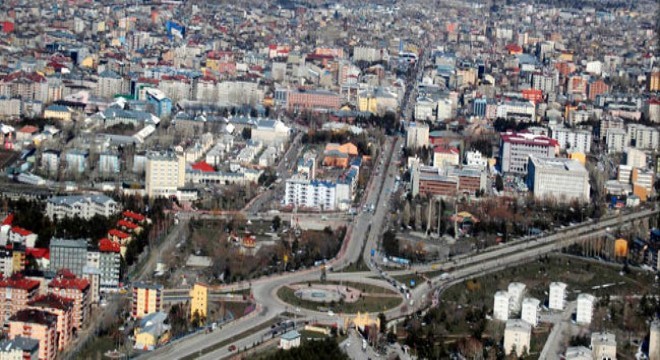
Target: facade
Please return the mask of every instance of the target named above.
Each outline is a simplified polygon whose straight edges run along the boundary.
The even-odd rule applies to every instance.
[[[288,350],[292,348],[296,348],[300,346],[301,336],[296,330],[291,330],[281,336],[280,341],[279,348],[284,350]]]
[[[100,291],[112,291],[117,290],[119,286],[121,261],[120,246],[108,239],[101,239],[99,242],[99,262],[98,267],[100,274]]]
[[[39,341],[34,339],[21,336],[17,336],[13,339],[8,339],[0,341],[0,360],[39,360]]]
[[[538,312],[540,305],[540,300],[533,298],[525,298],[522,303],[521,319],[525,321],[534,327],[538,326],[538,316],[539,316]]]
[[[40,295],[28,303],[28,309],[31,309],[45,311],[54,315],[57,317],[57,349],[62,352],[72,339],[73,321],[73,313],[74,303],[71,299],[64,298],[54,294],[49,294],[47,295]]]
[[[590,324],[592,319],[594,304],[595,306],[595,297],[592,295],[583,293],[578,295],[577,299],[577,303],[576,322],[579,324]]]
[[[162,293],[163,285],[142,283],[135,283],[133,287],[132,300],[132,318],[139,319],[146,315],[162,311],[163,307]]]
[[[651,323],[650,330],[649,344],[649,348],[648,359],[660,359],[660,320],[656,319]]]
[[[579,162],[575,160],[564,158],[543,158],[532,155],[529,158],[527,181],[527,186],[534,194],[534,198],[547,198],[552,197],[560,201],[565,202],[576,200],[583,202],[589,201],[590,191],[589,174],[585,167]]]
[[[514,353],[518,356],[522,356],[528,353],[530,349],[531,336],[532,326],[523,320],[517,319],[511,319],[506,322],[504,337],[504,350],[506,355]]]
[[[497,110],[497,117],[500,118],[510,119],[514,119],[522,121],[532,122],[536,120],[535,116],[536,112],[536,108],[533,102],[529,101],[525,102],[519,101],[510,101],[498,105]]]
[[[207,285],[200,283],[196,283],[190,291],[191,305],[191,319],[196,312],[200,318],[206,319],[208,315],[208,299],[209,289]]]
[[[148,152],[145,168],[146,172],[145,181],[145,188],[147,196],[151,198],[158,197],[165,197],[176,196],[177,189],[185,185],[185,161],[182,155],[171,152]]]
[[[467,151],[465,154],[466,161],[466,165],[467,165],[471,167],[475,167],[481,169],[486,169],[488,165],[488,161],[486,157],[482,155],[480,151]]]
[[[501,134],[499,158],[501,171],[505,173],[511,172],[524,174],[527,173],[528,160],[530,155],[535,155],[539,157],[555,157],[555,153],[559,143],[554,139],[549,138],[545,136],[526,133],[514,133],[508,132]]]
[[[0,279],[0,311],[2,311],[0,322],[3,326],[7,324],[11,316],[24,309],[28,306],[28,303],[34,299],[38,293],[40,285],[39,281],[24,278],[20,276],[11,276],[13,277]]]
[[[409,148],[417,148],[424,147],[429,145],[429,126],[421,123],[410,123],[407,128],[406,140],[406,146]]]
[[[323,211],[331,211],[336,209],[338,205],[337,192],[337,184],[331,182],[318,180],[312,180],[297,178],[291,178],[286,181],[284,204],[288,206],[292,206],[315,209],[320,209]]]
[[[494,296],[493,318],[497,320],[506,321],[509,319],[509,295],[507,291],[497,291]]]
[[[613,153],[622,152],[626,148],[628,144],[626,130],[617,128],[610,128],[606,130],[606,136],[605,134],[607,148],[609,153]]]
[[[616,339],[614,334],[605,332],[604,333],[594,332],[591,336],[591,346],[593,359],[600,360],[616,360]]]
[[[339,109],[341,105],[341,97],[337,94],[333,92],[322,90],[289,90],[287,96],[286,104],[288,110],[320,109],[331,110]]]
[[[88,240],[84,239],[70,239],[52,238],[50,244],[50,267],[51,271],[56,272],[60,270],[65,269],[78,276],[82,276],[83,272],[83,268],[87,263],[87,252]]]
[[[549,309],[554,310],[563,310],[565,306],[566,300],[566,294],[567,284],[560,282],[551,282],[549,288],[549,298],[548,305]]]
[[[113,152],[107,152],[99,154],[98,167],[98,171],[103,174],[117,174],[121,171],[120,164],[120,159],[118,154]]]
[[[560,149],[563,149],[580,152],[586,154],[590,153],[592,138],[591,130],[560,128],[556,128],[552,130],[552,138],[558,141]]]
[[[91,289],[89,281],[80,277],[77,277],[72,273],[64,271],[59,273],[59,275],[48,284],[48,294],[53,294],[68,299],[73,300],[73,332],[81,328],[89,316],[91,301]]]
[[[523,299],[526,292],[526,285],[522,283],[517,282],[513,282],[508,285],[509,305],[509,314],[518,314],[521,312]]]
[[[10,339],[15,339],[19,337],[23,337],[33,339],[39,342],[38,350],[39,360],[52,360],[56,358],[57,354],[57,316],[45,311],[30,309],[26,309],[18,312],[9,319],[9,330],[8,334]]]
[[[48,199],[46,203],[46,214],[51,219],[62,219],[65,217],[73,217],[77,216],[84,219],[89,219],[96,215],[108,217],[120,211],[120,206],[115,200],[105,195],[99,194],[97,195],[86,195],[58,196]]]
[[[436,168],[443,168],[449,166],[458,166],[460,162],[460,152],[457,148],[437,146],[434,150],[433,159],[433,166]]]
[[[633,148],[641,149],[654,150],[660,148],[660,131],[656,128],[635,123],[628,124],[626,133],[627,137],[627,141]]]
[[[273,146],[280,147],[288,141],[291,129],[279,120],[273,120],[263,119],[257,121],[256,127],[253,127],[251,131],[251,140],[260,142],[265,146]]]

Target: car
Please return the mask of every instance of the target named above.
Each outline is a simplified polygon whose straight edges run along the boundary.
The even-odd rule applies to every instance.
[[[236,350],[236,346],[235,345],[231,345],[228,347],[228,351],[231,352],[235,351]]]

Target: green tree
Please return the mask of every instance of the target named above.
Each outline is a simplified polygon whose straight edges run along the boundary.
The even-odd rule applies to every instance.
[[[400,252],[399,247],[399,241],[396,237],[396,233],[390,230],[389,230],[384,233],[383,237],[383,241],[382,245],[386,255],[389,256],[399,256]]]
[[[387,319],[385,314],[381,312],[381,313],[378,314],[378,318],[380,323],[380,329],[379,329],[381,334],[385,334],[387,331]]]
[[[275,232],[277,232],[281,226],[281,223],[282,221],[280,217],[276,215],[272,220],[272,227]]]

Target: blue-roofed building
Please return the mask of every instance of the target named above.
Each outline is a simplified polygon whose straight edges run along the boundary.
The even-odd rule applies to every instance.
[[[159,117],[167,117],[171,115],[172,109],[172,100],[165,95],[161,90],[149,88],[145,90],[146,101],[153,106],[155,115]]]

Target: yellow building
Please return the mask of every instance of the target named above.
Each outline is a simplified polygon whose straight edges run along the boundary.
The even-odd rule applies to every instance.
[[[21,272],[26,269],[25,268],[26,259],[25,252],[24,250],[16,249],[14,249],[12,253],[12,269],[13,273],[17,273]]]
[[[364,112],[377,113],[378,101],[376,97],[370,96],[369,92],[363,92],[358,95],[358,107],[359,111]]]
[[[190,292],[191,302],[191,319],[197,311],[198,315],[199,313],[200,318],[207,318],[208,308],[208,295],[209,289],[207,285],[200,283],[196,283],[193,287]]]
[[[656,91],[660,91],[660,71],[656,70],[654,70],[650,75],[649,77],[648,84],[649,91],[653,92]]]
[[[568,154],[568,157],[571,159],[578,161],[583,165],[587,164],[586,163],[586,157],[584,153],[580,152],[573,152]]]
[[[158,312],[146,316],[142,319],[139,324],[134,330],[135,342],[134,348],[147,351],[153,350],[157,345],[166,343],[170,337],[170,326],[165,323],[168,315],[162,312]]]
[[[72,120],[73,111],[69,108],[65,106],[59,105],[50,105],[45,109],[44,114],[44,119],[51,119],[69,122]]]
[[[172,152],[149,152],[146,157],[147,159],[145,169],[146,174],[145,179],[145,189],[148,197],[152,198],[159,197],[168,197],[177,195],[177,189],[185,185],[185,158],[180,154]]]
[[[132,316],[137,319],[142,318],[147,315],[161,311],[162,311],[163,307],[162,292],[163,286],[158,284],[139,283],[134,283],[132,298]]]

